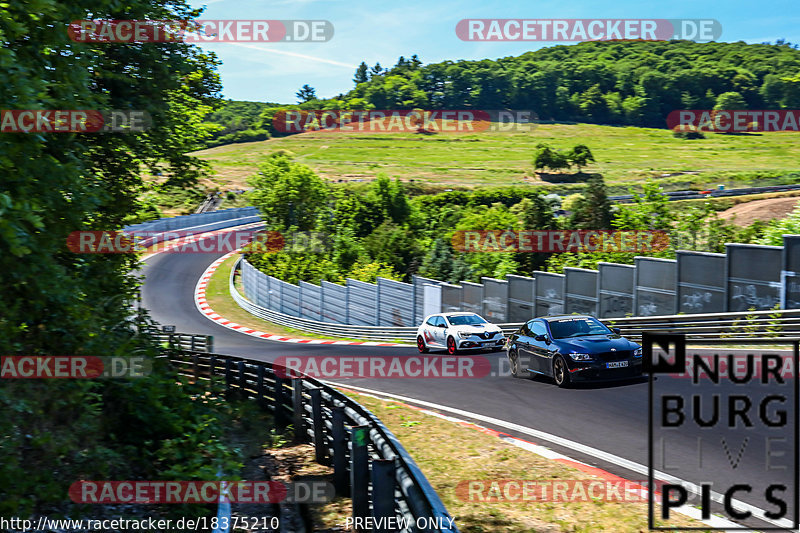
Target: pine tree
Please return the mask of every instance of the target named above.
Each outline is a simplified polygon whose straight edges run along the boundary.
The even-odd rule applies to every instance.
[[[356,70],[356,72],[353,80],[356,85],[369,81],[369,68],[366,63],[362,61]]]
[[[307,84],[305,84],[296,94],[297,98],[300,103],[307,102],[316,99],[316,93],[315,89]]]

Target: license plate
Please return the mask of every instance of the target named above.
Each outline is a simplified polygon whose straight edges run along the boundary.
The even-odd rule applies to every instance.
[[[628,365],[628,361],[620,361],[616,362],[611,362],[607,363],[607,368],[616,368],[627,367]]]

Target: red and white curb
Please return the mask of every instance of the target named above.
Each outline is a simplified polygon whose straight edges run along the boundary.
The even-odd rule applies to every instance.
[[[391,346],[410,346],[406,344],[368,341],[353,341],[293,338],[262,332],[233,322],[215,312],[208,303],[206,297],[206,289],[210,279],[218,267],[227,259],[238,252],[231,252],[215,260],[204,272],[196,285],[194,297],[196,308],[207,318],[229,329],[248,335],[272,341],[314,345],[378,346],[382,347]]]
[[[547,459],[555,461],[606,481],[616,483],[624,483],[627,490],[645,498],[649,491],[647,487],[643,486],[599,468],[574,459],[536,443],[529,441],[455,417],[398,400],[396,395],[348,385],[341,385],[331,382],[326,383],[342,391],[390,402],[406,407],[424,414],[446,420],[497,438],[505,442],[533,453]],[[717,529],[736,530],[742,531],[741,525],[719,516],[713,516],[704,520],[700,509],[687,505],[671,509],[676,512],[703,523],[710,527]],[[661,496],[661,492],[653,492],[657,499]],[[455,410],[440,406],[436,407],[445,410]],[[735,502],[743,507],[754,507]],[[407,400],[418,401],[411,398],[403,398]],[[419,401],[423,404],[430,403]]]

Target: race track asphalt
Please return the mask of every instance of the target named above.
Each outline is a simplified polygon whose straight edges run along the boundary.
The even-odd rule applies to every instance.
[[[480,378],[398,379],[365,378],[333,380],[344,386],[350,385],[421,400],[490,417],[554,435],[646,466],[648,462],[648,380],[586,385],[562,390],[545,378],[515,379],[509,376],[504,352],[482,354],[492,363],[493,373]],[[236,332],[210,321],[196,309],[193,297],[196,283],[205,270],[220,255],[163,253],[149,258],[141,271],[147,277],[142,292],[142,304],[159,323],[175,325],[178,332],[214,335],[214,352],[247,357],[256,360],[272,361],[281,356],[405,356],[418,355],[415,347],[376,347],[297,344],[264,340]],[[755,488],[751,494],[739,492],[734,497],[766,511],[776,507],[764,500],[763,487],[776,482],[787,484],[788,491],[783,497],[791,496],[796,476],[794,467],[770,470],[765,467],[766,437],[785,436],[787,443],[772,442],[773,449],[786,451],[789,458],[773,459],[773,464],[792,464],[794,428],[772,431],[757,428],[732,436],[691,425],[666,438],[664,461],[655,468],[693,482],[714,481],[714,491],[745,479]],[[551,448],[571,457],[631,480],[646,480],[646,472],[637,472],[608,460],[549,441],[541,435],[534,437],[522,430],[513,430],[475,420],[479,424]],[[660,376],[655,384],[657,392],[684,392],[690,381]],[[736,469],[732,465],[741,449],[745,435],[749,438]],[[703,438],[702,466],[698,465],[698,436]],[[797,421],[797,412],[788,404],[789,421]]]

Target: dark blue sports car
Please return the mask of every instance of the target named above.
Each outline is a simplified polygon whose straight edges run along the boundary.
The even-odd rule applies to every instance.
[[[583,315],[561,315],[533,319],[524,324],[520,329],[509,337],[506,347],[513,377],[530,377],[531,373],[552,377],[560,387],[567,387],[572,381],[587,380],[612,380],[638,377],[642,375],[642,351],[639,345],[622,337],[617,329],[609,329],[594,317]]]

